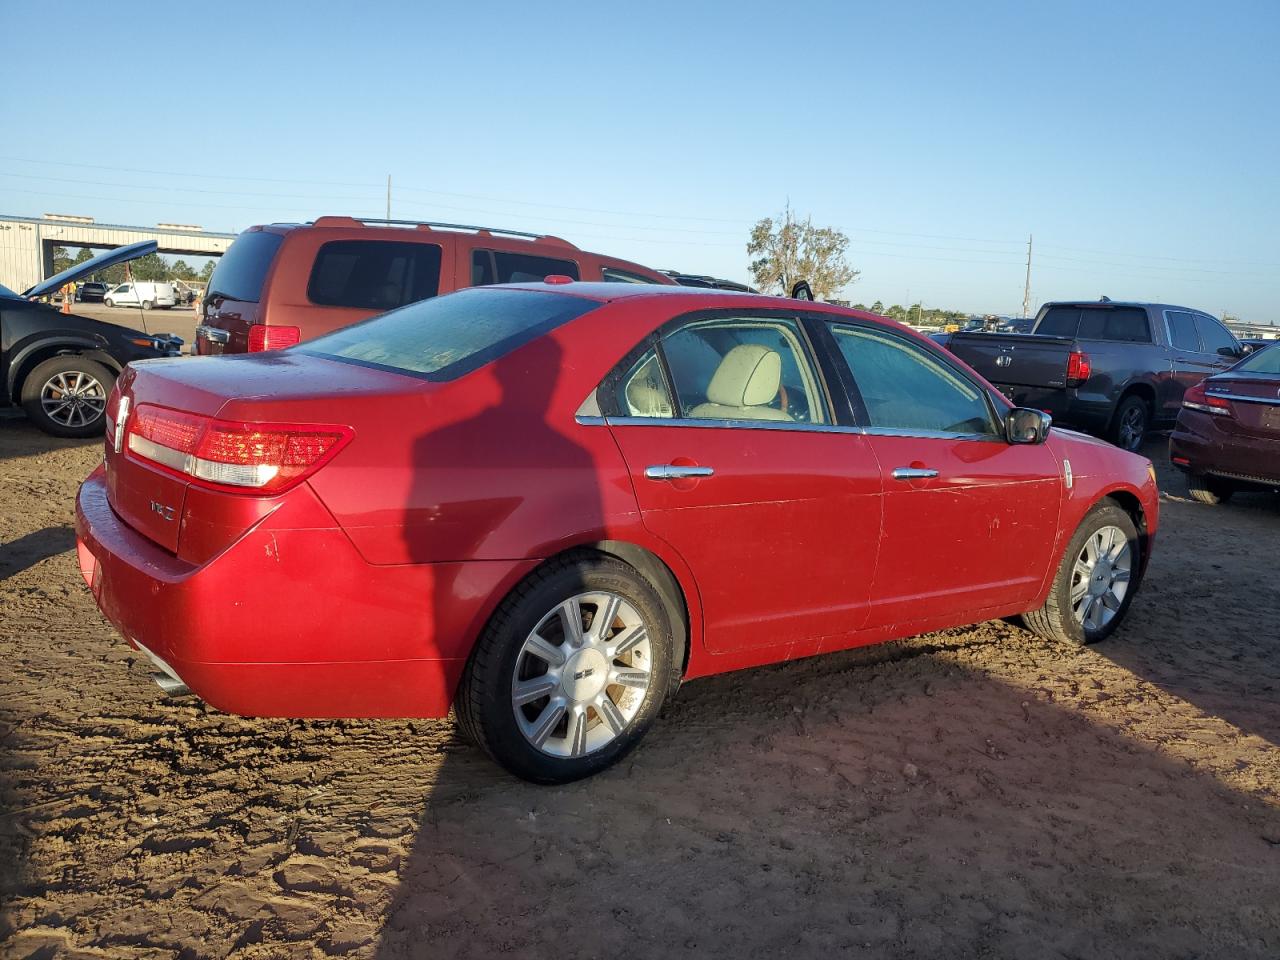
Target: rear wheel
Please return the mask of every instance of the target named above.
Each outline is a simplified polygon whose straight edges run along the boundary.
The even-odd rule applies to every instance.
[[[674,645],[670,627],[655,589],[631,567],[613,558],[583,554],[553,562],[532,575],[506,598],[479,640],[466,668],[457,700],[459,720],[470,737],[504,767],[526,780],[543,783],[563,783],[596,773],[616,762],[637,744],[655,718],[672,683]]]
[[[154,302],[149,300],[144,300],[141,305],[143,310],[150,310],[154,308]]]
[[[45,432],[55,436],[73,438],[102,435],[107,397],[114,383],[115,375],[103,365],[78,355],[62,355],[43,361],[28,374],[22,386],[21,401],[29,417]]]
[[[1186,474],[1186,480],[1187,488],[1192,498],[1202,503],[1216,505],[1227,502],[1235,491],[1235,485],[1228,480],[1210,475],[1198,474]]]
[[[1108,501],[1095,506],[1082,521],[1064,554],[1045,605],[1039,609],[1023,614],[1023,622],[1033,632],[1047,639],[1084,645],[1104,640],[1117,628],[1127,612],[1140,581],[1141,548],[1136,527],[1131,517],[1117,505]]]
[[[1129,451],[1136,451],[1140,448],[1150,423],[1150,410],[1145,400],[1137,395],[1130,395],[1122,400],[1116,409],[1108,437],[1113,444]]]

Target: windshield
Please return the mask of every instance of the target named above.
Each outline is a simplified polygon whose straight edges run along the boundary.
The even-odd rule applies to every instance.
[[[570,320],[600,306],[600,302],[561,294],[488,288],[474,288],[429,300],[417,302],[318,338],[297,349],[302,352],[418,376],[435,381],[454,380],[498,358]]]
[[[1252,373],[1280,375],[1280,342],[1267,346],[1254,352],[1235,367],[1235,371]]]

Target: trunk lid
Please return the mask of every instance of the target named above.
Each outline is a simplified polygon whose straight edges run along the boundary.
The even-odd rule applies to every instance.
[[[287,351],[222,358],[188,358],[132,363],[117,382],[119,393],[109,412],[105,457],[108,499],[113,509],[129,526],[164,549],[192,562],[202,562],[231,542],[295,491],[273,494],[211,486],[184,472],[183,456],[146,446],[149,437],[162,448],[182,450],[203,423],[212,420],[265,425],[334,425],[359,431],[358,421],[378,415],[388,396],[428,393],[432,386],[414,378]],[[117,431],[114,424],[122,405],[126,405],[123,427]]]
[[[1227,373],[1214,376],[1205,382],[1206,395],[1224,397],[1229,401],[1232,418],[1220,417],[1220,428],[1227,432],[1240,433],[1280,440],[1280,374],[1258,373]]]
[[[951,336],[949,350],[997,386],[1065,388],[1068,359],[1074,348],[1074,338],[1029,334],[956,333]]]

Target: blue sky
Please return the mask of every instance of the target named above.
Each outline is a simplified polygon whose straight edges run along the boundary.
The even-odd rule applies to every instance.
[[[851,236],[850,259],[863,273],[847,297],[1011,314],[1021,308],[1026,237],[1035,234],[1032,300],[1097,296],[1174,301],[1255,320],[1280,322],[1280,65],[1280,2],[1002,3],[573,4],[289,3],[134,4],[96,31],[50,29],[47,5],[7,0],[0,8],[0,34],[41,40],[8,46],[0,63],[0,213],[76,213],[120,223],[188,222],[219,230],[330,213],[382,215],[386,174],[393,175],[392,216],[479,223],[556,233],[585,247],[650,264],[747,280],[746,236],[753,221],[790,206]],[[101,20],[102,6],[61,4],[61,19]]]

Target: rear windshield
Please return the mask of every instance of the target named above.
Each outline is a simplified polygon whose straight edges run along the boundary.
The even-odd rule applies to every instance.
[[[249,231],[241,234],[221,257],[210,278],[208,297],[222,296],[228,299],[243,302],[258,302],[266,276],[284,237],[280,234],[262,231]]]
[[[295,349],[305,353],[421,377],[434,381],[449,381],[465,375],[573,319],[600,306],[600,302],[562,294],[488,289],[469,289],[407,306],[315,339]]]
[[[1151,337],[1147,313],[1144,309],[1131,307],[1106,308],[1067,306],[1054,306],[1047,309],[1034,330],[1036,334],[1054,336],[1072,337],[1081,339],[1129,342],[1150,342]]]
[[[1263,374],[1271,374],[1280,375],[1280,343],[1268,345],[1253,353],[1234,368],[1235,371]]]

